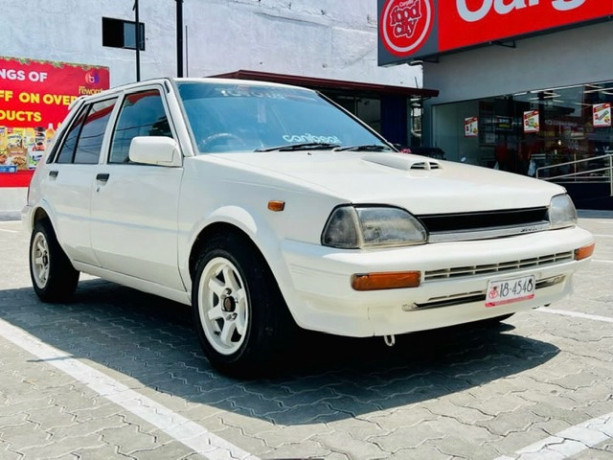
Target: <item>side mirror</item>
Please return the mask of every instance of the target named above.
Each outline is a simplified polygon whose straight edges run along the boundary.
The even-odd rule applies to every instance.
[[[182,166],[182,158],[180,149],[178,143],[173,139],[169,137],[159,136],[139,136],[132,139],[129,150],[129,160],[136,163],[172,167],[178,167]]]

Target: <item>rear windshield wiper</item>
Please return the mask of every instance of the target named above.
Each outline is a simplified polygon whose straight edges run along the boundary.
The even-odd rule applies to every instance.
[[[385,145],[379,144],[364,144],[366,145],[361,145],[341,147],[336,148],[335,151],[364,151],[379,152],[388,150],[392,150],[391,148]]]
[[[319,143],[311,142],[309,143],[287,144],[279,146],[267,148],[256,149],[255,152],[285,151],[296,151],[303,150],[322,149],[324,150],[338,148],[341,146],[339,144],[325,143]]]

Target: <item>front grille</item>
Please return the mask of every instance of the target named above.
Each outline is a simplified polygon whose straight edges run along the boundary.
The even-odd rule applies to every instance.
[[[433,243],[500,238],[549,230],[548,207],[464,213],[423,215],[418,216],[428,233],[429,242]]]
[[[454,232],[483,231],[500,228],[517,227],[528,227],[548,223],[548,207],[538,207],[536,208],[518,209],[491,211],[464,213],[444,214],[422,215],[418,216],[421,221],[425,226],[430,234]]]
[[[490,264],[456,267],[425,271],[424,276],[424,282],[448,279],[453,279],[499,273],[549,265],[574,260],[574,253],[570,251],[547,255],[533,258],[516,260]]]

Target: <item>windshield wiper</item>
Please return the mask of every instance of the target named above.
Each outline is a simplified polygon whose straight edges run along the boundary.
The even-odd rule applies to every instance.
[[[314,150],[312,149],[322,150],[326,150],[330,149],[339,148],[340,146],[339,144],[325,143],[319,143],[311,142],[309,143],[287,144],[279,146],[267,148],[256,149],[255,152],[285,151]]]
[[[339,147],[334,150],[336,151],[362,151],[379,152],[387,150],[393,150],[389,147],[381,144],[367,144],[363,145],[360,145],[343,147]]]

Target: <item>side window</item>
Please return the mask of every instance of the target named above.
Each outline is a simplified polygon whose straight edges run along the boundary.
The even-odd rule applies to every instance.
[[[85,106],[81,112],[70,127],[65,137],[64,142],[59,151],[56,161],[58,163],[73,163],[74,154],[79,134],[88,111],[89,111],[89,106]]]
[[[94,103],[83,108],[83,109],[69,130],[57,157],[57,163],[97,164],[98,163],[104,135],[111,113],[116,102],[116,99],[111,99]]]
[[[168,120],[161,96],[158,90],[147,90],[127,95],[123,102],[113,136],[110,155],[109,163],[129,163],[128,153],[131,141],[135,136],[163,136],[172,137]]]

